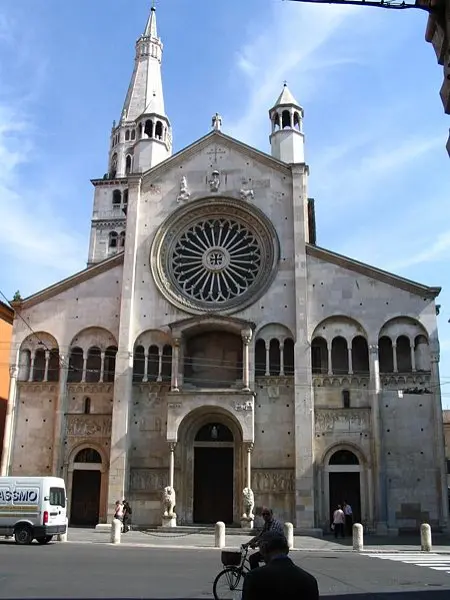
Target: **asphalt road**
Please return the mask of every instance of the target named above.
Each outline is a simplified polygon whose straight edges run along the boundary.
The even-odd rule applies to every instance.
[[[0,542],[0,598],[106,598],[195,599],[204,600],[212,597],[212,582],[220,567],[220,552],[214,549],[202,550],[148,548],[85,543],[51,544],[47,546],[32,545],[27,547],[17,546],[10,542]],[[318,578],[321,597],[356,600],[450,600],[450,574],[423,567],[342,552],[296,552],[291,555],[295,562],[311,572]]]

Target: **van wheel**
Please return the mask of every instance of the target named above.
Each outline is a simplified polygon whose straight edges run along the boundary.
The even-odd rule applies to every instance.
[[[47,535],[47,536],[36,538],[37,542],[40,544],[48,544],[53,538],[53,536],[51,535]]]
[[[16,528],[14,535],[16,544],[23,545],[30,545],[33,539],[33,534],[31,528],[27,526],[20,526]]]

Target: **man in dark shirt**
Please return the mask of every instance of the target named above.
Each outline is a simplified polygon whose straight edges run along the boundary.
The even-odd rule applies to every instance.
[[[317,581],[314,576],[294,564],[288,556],[289,550],[288,543],[285,537],[277,533],[266,532],[260,543],[260,551],[266,563],[263,567],[251,571],[244,577],[242,600],[299,600],[319,600],[319,594]]]
[[[263,537],[269,531],[283,536],[284,532],[282,523],[273,517],[273,512],[270,508],[263,507],[261,514],[264,520],[264,526],[261,532],[246,544],[245,543],[244,547],[258,548]],[[260,552],[258,551],[253,554],[249,557],[250,567],[252,570],[259,567],[259,563],[264,560]]]

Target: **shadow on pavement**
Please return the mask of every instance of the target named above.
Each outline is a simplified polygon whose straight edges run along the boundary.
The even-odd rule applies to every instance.
[[[319,596],[328,600],[444,600],[448,600],[450,596],[450,592],[448,588],[441,590],[434,589],[418,591],[409,591],[387,592],[373,593],[351,594],[327,595]],[[205,600],[205,596],[195,598],[191,596],[187,597],[170,597],[160,598],[151,596],[145,597],[141,596],[138,600]],[[127,597],[112,597],[108,598],[104,597],[103,600],[136,600],[132,597]],[[264,598],[264,600],[282,600],[279,598]],[[98,600],[98,598],[83,598],[83,600]],[[66,598],[63,600],[80,600],[75,598]]]

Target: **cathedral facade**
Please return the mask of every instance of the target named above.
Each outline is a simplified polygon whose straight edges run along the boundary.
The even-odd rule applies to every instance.
[[[303,109],[285,85],[269,114],[271,156],[223,134],[221,116],[214,115],[210,133],[172,155],[172,128],[165,111],[161,71],[163,47],[156,28],[156,12],[152,9],[144,33],[138,38],[133,74],[120,119],[111,130],[108,173],[93,181],[94,201],[87,269],[25,299],[16,301],[11,360],[11,377],[1,474],[62,476],[66,479],[71,524],[106,523],[117,499],[130,500],[136,525],[179,525],[224,523],[251,526],[253,506],[270,505],[278,517],[305,531],[329,528],[331,512],[344,500],[352,504],[356,519],[376,531],[417,529],[423,521],[445,529],[448,514],[435,299],[441,290],[418,284],[317,246],[313,200],[308,198],[308,169],[304,156]]]

